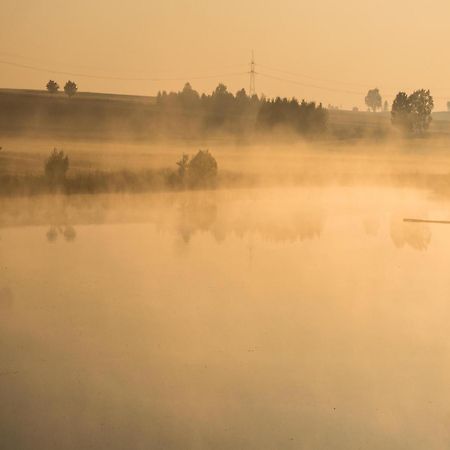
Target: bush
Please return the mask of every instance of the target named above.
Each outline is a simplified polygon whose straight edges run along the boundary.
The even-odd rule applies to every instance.
[[[63,184],[66,178],[66,174],[69,168],[69,159],[67,155],[65,155],[63,151],[59,151],[55,148],[46,161],[44,167],[46,179],[52,184]]]
[[[216,179],[218,170],[218,166],[216,161],[214,157],[210,154],[208,150],[203,151],[199,150],[197,154],[193,157],[189,163],[188,170],[190,184],[195,186],[199,185],[204,186],[210,185],[214,183]]]
[[[181,183],[190,187],[210,187],[214,185],[217,179],[218,165],[214,157],[210,154],[208,150],[199,150],[197,154],[190,159],[188,155],[183,155],[180,161],[177,162],[178,167],[178,175]]]
[[[189,165],[189,155],[185,154],[183,154],[181,159],[176,163],[178,166],[178,175],[182,180],[187,172]]]

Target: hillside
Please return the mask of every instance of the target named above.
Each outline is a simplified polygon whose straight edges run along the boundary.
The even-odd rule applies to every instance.
[[[147,96],[105,93],[89,92],[83,92],[79,91],[74,98],[92,100],[117,101],[143,103],[155,103],[157,97]],[[0,96],[5,95],[26,96],[36,98],[50,98],[54,99],[67,98],[66,94],[62,91],[52,94],[47,91],[42,90],[22,89],[14,89],[0,88]]]
[[[0,89],[0,132],[4,135],[62,135],[82,137],[102,137],[109,134],[119,135],[123,134],[145,136],[152,131],[152,118],[155,112],[155,99],[152,97],[80,92],[70,99],[64,93],[50,94],[45,91],[22,90]]]
[[[51,94],[46,91],[28,90],[0,89],[0,133],[4,136],[28,135],[33,136],[61,136],[82,138],[129,137],[144,139],[157,136],[160,130],[157,114],[156,98],[149,96],[139,96],[99,93],[80,92],[70,99],[62,92]],[[338,139],[383,138],[392,132],[389,113],[374,113],[363,111],[329,110],[328,130],[331,136]],[[430,130],[433,134],[450,135],[450,112],[435,112]],[[172,134],[178,134],[176,129]]]

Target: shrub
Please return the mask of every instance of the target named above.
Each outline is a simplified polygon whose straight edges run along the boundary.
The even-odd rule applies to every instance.
[[[208,150],[203,151],[199,150],[197,154],[190,160],[188,167],[188,182],[191,187],[210,187],[214,185],[217,177],[218,167],[217,163],[214,157],[210,154]]]
[[[181,180],[182,179],[184,178],[189,166],[189,155],[185,154],[183,154],[181,159],[176,163],[178,166],[178,174]]]
[[[65,155],[63,151],[59,151],[55,148],[46,161],[44,168],[46,177],[51,184],[63,184],[66,178],[66,174],[69,168],[69,159],[67,155]]]
[[[216,181],[218,170],[217,160],[210,154],[208,150],[199,150],[195,156],[191,158],[184,153],[182,157],[177,163],[178,167],[178,178],[180,183],[185,186],[192,187],[212,187]]]

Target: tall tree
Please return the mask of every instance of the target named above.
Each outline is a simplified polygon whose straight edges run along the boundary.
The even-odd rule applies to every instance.
[[[401,128],[410,133],[422,134],[427,130],[432,119],[431,114],[434,106],[434,102],[429,90],[420,89],[414,92],[409,96],[403,92],[398,93],[393,103],[392,107],[391,116],[392,124]]]
[[[373,89],[369,90],[365,98],[365,104],[374,112],[376,112],[382,105],[382,98],[381,96],[378,88]]]
[[[391,116],[391,121],[393,125],[403,129],[403,130],[411,132],[413,130],[411,112],[411,108],[410,101],[408,95],[404,92],[399,92],[395,98],[392,105]]]
[[[429,90],[420,89],[414,92],[410,95],[409,99],[414,117],[414,131],[418,133],[422,133],[428,129],[430,124],[432,120],[431,114],[434,107],[434,102]]]
[[[193,89],[190,83],[186,83],[182,91],[178,95],[178,99],[181,104],[181,107],[188,110],[194,110],[198,108],[200,104],[200,97],[197,91]]]

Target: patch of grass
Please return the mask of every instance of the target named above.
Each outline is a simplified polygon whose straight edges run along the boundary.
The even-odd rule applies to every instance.
[[[54,193],[77,194],[92,194],[114,192],[143,192],[157,190],[179,189],[180,185],[177,173],[173,170],[166,169],[164,170],[146,170],[137,172],[127,171],[108,172],[96,171],[84,173],[79,173],[68,177],[63,181],[56,185],[50,182],[48,178],[44,175],[16,175],[6,174],[0,175],[0,195],[21,196],[37,195]]]

